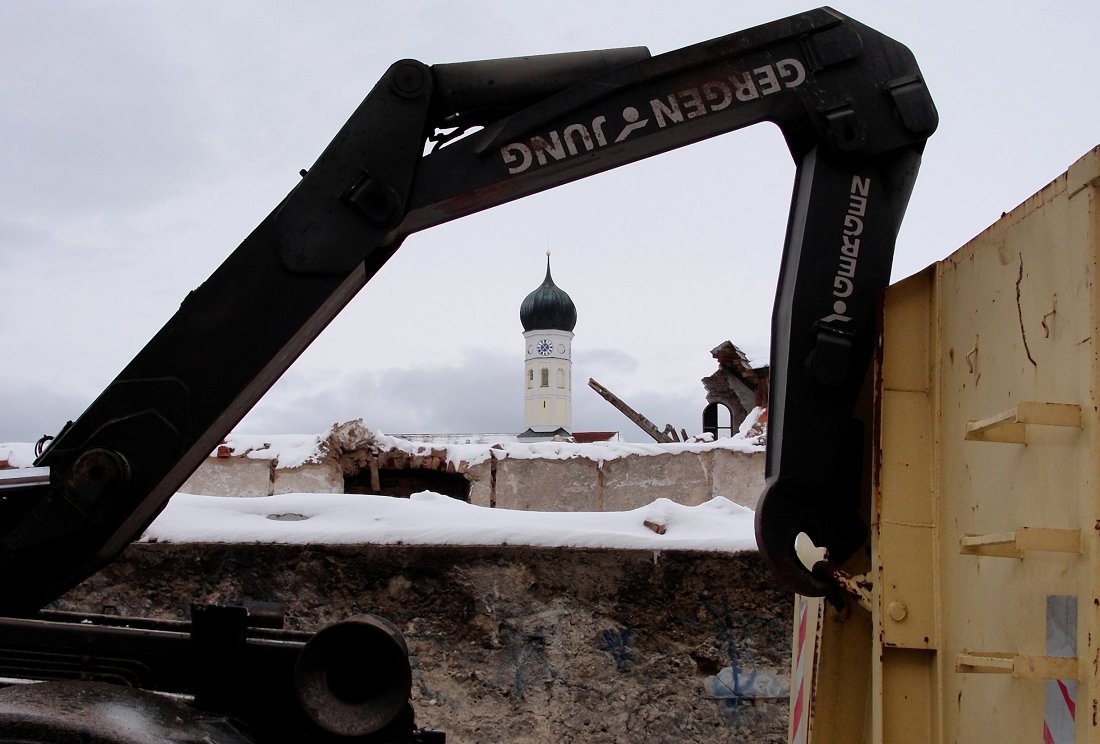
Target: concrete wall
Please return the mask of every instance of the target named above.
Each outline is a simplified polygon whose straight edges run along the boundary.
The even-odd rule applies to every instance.
[[[580,457],[565,459],[534,459],[493,456],[488,460],[471,466],[449,467],[445,454],[420,457],[371,457],[368,464],[395,467],[435,468],[463,475],[471,483],[469,499],[474,505],[511,509],[547,511],[617,511],[638,508],[663,497],[685,505],[699,505],[719,495],[753,509],[763,486],[764,452],[746,453],[716,448],[697,452],[629,456],[601,461]],[[291,492],[342,493],[343,479],[352,459],[345,456],[342,463],[332,458],[294,468],[273,468],[272,461],[237,457],[210,457],[181,488],[182,492],[229,496],[260,496]]]
[[[284,493],[342,493],[344,489],[343,476],[338,466],[332,462],[313,463],[291,468],[278,468],[273,460],[242,457],[209,457],[181,487],[180,491],[194,494],[243,497],[258,497]]]
[[[698,505],[720,495],[748,508],[754,508],[764,485],[764,452],[745,453],[722,449],[713,449],[705,451],[623,457],[599,462],[585,458],[558,460],[496,458],[470,467],[466,475],[471,481],[470,502],[476,505],[515,509],[549,511],[615,511],[639,508],[659,498],[666,498],[685,505]]]
[[[234,600],[284,603],[288,628],[310,630],[351,615],[372,612],[395,621],[408,640],[413,670],[413,700],[419,725],[445,730],[449,744],[580,742],[600,744],[631,742],[785,744],[790,663],[791,597],[774,586],[756,553],[729,553],[385,546],[177,545],[135,543],[119,559],[59,600],[55,609],[185,620],[190,604]]]

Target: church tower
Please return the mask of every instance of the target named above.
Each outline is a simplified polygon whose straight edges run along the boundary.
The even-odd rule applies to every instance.
[[[521,305],[520,316],[525,344],[525,396],[524,423],[526,430],[518,437],[526,439],[550,439],[556,436],[572,436],[571,408],[571,343],[577,318],[576,308],[569,295],[554,284],[550,270],[549,250],[547,252],[547,268],[543,283],[525,297]]]

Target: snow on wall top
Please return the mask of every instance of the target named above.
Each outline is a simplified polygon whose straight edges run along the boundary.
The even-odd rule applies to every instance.
[[[705,436],[691,442],[673,443],[633,443],[617,441],[578,443],[563,441],[520,442],[505,434],[497,438],[487,436],[470,443],[458,443],[445,436],[438,441],[412,441],[370,430],[359,420],[334,425],[326,435],[278,435],[232,434],[212,453],[211,457],[240,457],[273,461],[276,468],[292,468],[322,461],[327,455],[367,448],[377,451],[401,451],[415,456],[441,452],[444,459],[455,464],[475,465],[490,458],[541,459],[584,458],[599,462],[632,456],[644,456],[723,449],[748,453],[765,451],[765,423],[761,423],[766,411],[757,407],[750,413],[735,436],[711,441]],[[0,443],[0,467],[30,467],[34,460],[34,445],[23,443]]]
[[[32,467],[35,459],[35,445],[30,443],[0,443],[0,469],[11,468],[21,468]]]
[[[584,458],[599,462],[632,456],[647,456],[723,449],[748,453],[765,451],[766,409],[757,408],[750,413],[735,436],[711,441],[708,435],[691,442],[669,443],[633,443],[617,441],[603,441],[587,443],[560,441],[522,442],[504,434],[496,441],[488,437],[469,443],[457,443],[445,436],[438,441],[412,441],[370,430],[359,420],[335,425],[321,447],[334,453],[365,449],[406,452],[411,455],[439,454],[450,463],[475,465],[492,457],[498,459],[559,459]]]

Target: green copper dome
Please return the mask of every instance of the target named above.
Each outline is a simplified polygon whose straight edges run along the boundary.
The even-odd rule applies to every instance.
[[[546,274],[543,283],[524,298],[520,310],[520,318],[524,331],[550,329],[573,332],[577,319],[577,312],[573,302],[567,293],[554,284],[550,270],[550,264],[548,255]]]

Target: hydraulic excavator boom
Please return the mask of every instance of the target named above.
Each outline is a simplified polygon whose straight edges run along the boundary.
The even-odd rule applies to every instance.
[[[80,417],[66,426],[36,462],[38,480],[0,483],[0,612],[33,625],[36,611],[112,559],[152,521],[179,487],[282,373],[411,234],[462,216],[748,125],[770,120],[781,129],[797,167],[774,316],[767,484],[758,512],[757,534],[762,556],[782,582],[805,595],[832,592],[830,580],[801,566],[794,551],[795,536],[805,533],[839,562],[863,545],[867,531],[857,514],[860,446],[846,433],[874,346],[874,297],[888,282],[894,245],[926,140],[936,128],[937,114],[912,55],[903,45],[826,7],[654,57],[639,48],[429,66],[409,59],[394,63],[296,186],[209,279],[185,298],[176,314]],[[267,320],[244,346],[237,341],[236,320],[246,315]],[[227,689],[205,695],[220,709],[243,714]],[[281,734],[323,724],[310,715],[311,724],[258,727]],[[198,637],[221,638],[207,621],[196,618]],[[186,691],[204,671],[174,683]],[[735,174],[735,164],[713,164]]]

